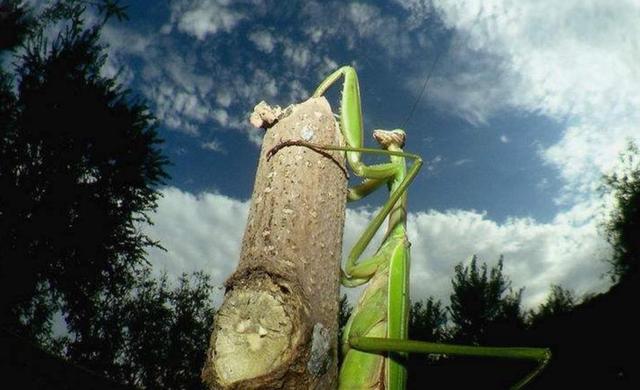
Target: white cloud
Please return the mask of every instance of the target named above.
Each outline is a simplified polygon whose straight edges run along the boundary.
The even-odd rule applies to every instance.
[[[484,214],[471,211],[454,210],[443,213],[434,211],[411,213],[408,220],[409,235],[412,242],[411,291],[415,300],[433,295],[446,301],[451,292],[451,280],[454,266],[476,254],[489,264],[494,265],[501,253],[505,256],[504,271],[511,279],[515,289],[525,286],[524,302],[527,307],[533,307],[544,300],[552,283],[560,284],[579,293],[601,291],[607,284],[607,280],[597,277],[606,271],[606,264],[601,260],[607,253],[607,245],[597,232],[597,224],[589,217],[591,210],[576,209],[557,217],[552,223],[541,224],[529,219],[513,219],[501,224],[488,220]],[[160,199],[157,212],[153,217],[155,225],[146,228],[151,237],[160,241],[169,252],[153,250],[148,258],[161,270],[167,270],[170,275],[177,276],[184,272],[203,270],[212,275],[214,283],[221,285],[237,265],[242,234],[247,217],[249,202],[210,193],[193,194],[171,187],[162,189],[164,197]],[[372,211],[361,209],[348,210],[344,237],[343,258],[372,218]],[[374,251],[379,234],[367,252]],[[217,295],[218,304],[221,295]]]
[[[249,39],[253,42],[260,51],[267,53],[271,53],[274,48],[276,43],[274,37],[270,32],[265,30],[253,32],[249,35]]]
[[[168,127],[196,136],[200,134],[200,127],[205,124],[215,123],[224,128],[241,128],[235,118],[231,118],[228,109],[237,98],[231,86],[226,86],[217,80],[215,76],[202,74],[195,58],[191,56],[174,56],[166,60],[159,61],[154,54],[145,53],[142,57],[146,60],[142,77],[145,81],[140,88],[147,98],[155,104],[154,113]]]
[[[135,75],[127,61],[127,57],[133,55],[140,56],[152,45],[152,39],[129,29],[115,26],[111,24],[107,24],[103,28],[100,35],[101,41],[108,45],[109,54],[101,71],[103,76],[112,78],[118,76],[118,82],[124,85],[129,85],[133,80]]]
[[[146,35],[109,25],[104,40],[112,45],[108,62],[104,70],[104,74],[115,75],[121,65],[125,65],[122,79],[128,83],[137,77],[138,87],[152,103],[152,109],[162,123],[173,129],[197,136],[206,131],[230,128],[246,132],[252,142],[259,144],[261,138],[259,133],[251,129],[246,119],[254,104],[262,100],[267,100],[272,104],[287,105],[307,98],[309,93],[300,79],[312,72],[319,74],[318,80],[338,66],[327,54],[325,45],[312,45],[308,38],[300,42],[287,38],[280,38],[268,29],[256,29],[248,34],[248,38],[263,53],[273,53],[281,42],[281,56],[287,60],[285,69],[277,69],[254,62],[255,56],[249,49],[250,58],[221,61],[213,55],[204,54],[219,47],[219,41],[207,38],[224,32],[233,34],[243,20],[265,14],[267,10],[261,1],[200,0],[192,1],[178,0],[170,4],[171,15],[161,30],[164,35]],[[195,37],[187,46],[175,35],[179,30]],[[141,62],[143,71],[135,75],[128,65],[135,59]],[[246,69],[238,73],[238,63]],[[336,3],[342,9],[346,8]]]
[[[435,10],[446,26],[454,31],[455,36],[446,60],[451,65],[437,70],[430,87],[430,95],[450,112],[455,112],[472,123],[485,123],[496,113],[515,109],[546,116],[569,124],[556,144],[539,151],[543,161],[556,168],[565,182],[564,191],[556,201],[568,206],[583,202],[591,202],[603,174],[611,171],[628,138],[640,142],[640,74],[637,70],[640,54],[638,39],[640,35],[640,4],[636,1],[603,2],[583,0],[519,2],[504,0],[408,0],[397,2],[417,20],[429,18]],[[417,94],[420,83],[410,82]]]
[[[151,216],[155,225],[144,228],[152,238],[158,240],[166,248],[167,252],[155,249],[151,250],[148,257],[159,271],[167,271],[169,275],[176,277],[184,272],[188,273],[201,270],[210,274],[215,285],[221,285],[231,273],[237,264],[239,257],[240,242],[244,229],[244,224],[237,221],[246,221],[248,210],[248,202],[238,201],[218,194],[204,193],[195,195],[170,186],[161,190],[163,197],[159,200],[157,212]],[[221,294],[216,295],[219,304]]]
[[[640,126],[636,123],[625,123],[612,119],[611,124],[605,127],[600,127],[589,123],[585,123],[567,128],[559,142],[545,150],[541,151],[544,160],[560,169],[561,174],[566,183],[564,198],[569,199],[595,193],[602,182],[602,174],[611,172],[615,168],[618,154],[625,148],[628,140],[632,139],[639,140]]]
[[[510,101],[510,87],[502,75],[499,63],[492,57],[486,58],[475,52],[464,54],[460,61],[476,66],[472,69],[468,69],[464,66],[460,67],[452,66],[442,69],[437,69],[430,80],[428,91],[429,96],[446,111],[454,115],[458,115],[474,125],[487,123],[492,114]],[[426,70],[415,78],[411,78],[405,82],[406,87],[417,96],[422,90]],[[425,66],[430,67],[433,62],[425,62]],[[446,60],[440,60],[440,64]]]
[[[627,1],[617,2],[586,2],[579,0],[563,1],[560,6],[552,1],[522,2],[514,3],[502,0],[486,1],[436,1],[433,2],[448,27],[455,28],[466,40],[468,49],[495,56],[504,62],[505,75],[510,81],[518,83],[512,91],[512,101],[507,104],[514,103],[528,110],[537,111],[553,116],[576,115],[608,121],[613,114],[624,114],[640,104],[640,94],[638,86],[640,76],[635,70],[634,66],[640,53],[640,49],[635,42],[640,34],[640,25],[636,22],[640,16],[640,4]]]
[[[473,160],[468,158],[463,158],[465,159],[461,159],[454,162],[454,166],[460,166],[473,162]]]
[[[283,53],[284,57],[291,61],[292,64],[300,68],[306,68],[309,64],[312,57],[311,51],[307,45],[303,43],[301,44],[288,39],[283,42],[284,46],[284,51]]]
[[[598,234],[598,218],[607,213],[612,201],[599,198],[597,191],[603,173],[611,172],[627,139],[640,140],[640,77],[636,65],[640,59],[640,48],[637,44],[640,33],[640,4],[628,2],[599,2],[567,1],[561,2],[433,1],[448,27],[456,30],[450,69],[441,69],[433,78],[430,93],[435,99],[473,123],[487,122],[494,113],[513,108],[536,114],[542,114],[569,124],[556,144],[539,151],[543,161],[557,168],[565,184],[563,192],[556,200],[569,209],[557,215],[551,223],[541,224],[525,219],[513,219],[500,225],[475,212],[462,211],[417,213],[409,217],[413,243],[412,292],[416,296],[434,295],[447,298],[453,264],[477,252],[484,261],[495,262],[500,254],[505,254],[505,271],[513,280],[515,289],[525,285],[524,302],[529,307],[539,304],[547,294],[549,284],[556,283],[581,293],[603,290],[608,284],[607,278],[597,277],[607,271],[608,244]],[[417,13],[423,1],[404,2]],[[510,140],[504,135],[499,138],[505,143]],[[544,179],[538,186],[547,187]]]
[[[209,111],[207,107],[199,102],[199,99],[194,95],[182,92],[179,92],[174,95],[173,102],[173,106],[176,111],[181,112],[185,116],[190,119],[194,119],[201,122],[207,117]]]
[[[247,16],[233,8],[231,0],[200,0],[196,1],[173,1],[171,8],[171,22],[162,28],[163,33],[169,33],[175,24],[180,31],[195,36],[198,40],[203,40],[209,35],[214,35],[220,31],[229,32],[242,20],[247,18]]]
[[[308,98],[310,94],[308,90],[304,86],[299,80],[294,80],[289,83],[289,91],[290,91],[288,99],[293,102],[302,101]]]
[[[153,105],[153,113],[162,123],[171,128],[196,136],[200,133],[199,126],[210,121],[214,121],[223,126],[229,123],[228,113],[222,109],[214,109],[209,102],[213,100],[209,95],[213,92],[214,80],[210,75],[201,74],[194,54],[165,56],[165,50],[171,50],[160,46],[168,43],[157,38],[151,38],[117,25],[108,24],[103,30],[101,37],[104,42],[110,46],[108,59],[102,71],[104,75],[113,77],[121,70],[120,82],[130,83],[135,77],[139,77],[140,90]],[[129,63],[132,58],[142,59],[144,68],[141,73],[134,75]],[[218,92],[217,102],[222,106],[230,104],[230,97],[223,92]]]
[[[155,108],[154,113],[159,120],[169,127],[195,136],[199,134],[198,124],[204,123],[209,119],[216,118],[217,114],[212,112],[209,106],[196,95],[182,90],[174,84],[165,82],[154,85],[145,85],[142,90],[148,98],[155,103]]]
[[[350,50],[354,50],[363,45],[375,44],[384,51],[384,56],[405,57],[412,54],[409,35],[411,27],[391,14],[383,12],[380,8],[367,2],[315,1],[306,1],[302,10],[301,15],[306,25],[304,31],[310,41],[305,44],[314,49],[314,54],[321,50],[331,50],[331,45],[337,44],[344,45]]]
[[[128,86],[133,80],[135,76],[133,71],[131,69],[125,62],[121,60],[116,56],[110,56],[101,69],[101,76],[114,79],[122,86]]]
[[[425,169],[431,174],[435,174],[433,173],[437,172],[441,162],[443,161],[443,157],[440,155],[436,155],[433,159],[424,161]]]
[[[503,134],[503,135],[500,136],[500,142],[505,143],[509,143],[510,141],[510,140],[507,136]]]
[[[347,4],[346,14],[349,21],[354,24],[360,35],[368,35],[375,34],[382,24],[382,20],[380,18],[380,12],[378,8],[372,5],[364,3],[354,3],[356,2]]]
[[[358,37],[362,38],[371,39],[386,51],[386,55],[397,57],[407,57],[412,51],[407,29],[411,26],[406,26],[395,17],[384,13],[378,7],[368,4],[360,2],[354,2],[341,5],[344,7],[341,11],[345,16],[346,20],[341,23],[347,23],[355,29]],[[356,46],[356,42],[352,36],[346,37],[352,46]],[[337,31],[345,32],[343,28]]]
[[[192,94],[196,94],[201,97],[203,97],[213,90],[214,82],[210,74],[202,73],[198,72],[199,68],[196,62],[196,58],[193,54],[186,56],[172,56],[168,59],[164,59],[161,61],[153,61],[146,66],[160,67],[164,80],[171,80],[177,86]]]
[[[314,26],[306,29],[305,33],[306,33],[313,43],[318,43],[323,38],[324,34],[324,30],[316,26]]]
[[[450,281],[455,263],[468,260],[472,254],[478,254],[482,261],[495,265],[500,255],[504,255],[504,272],[512,279],[514,288],[526,287],[522,301],[528,307],[534,307],[543,301],[549,291],[549,284],[560,284],[581,294],[592,291],[600,291],[607,286],[607,280],[597,277],[606,271],[607,267],[602,260],[607,252],[606,242],[598,236],[597,224],[591,220],[581,225],[571,223],[568,218],[560,218],[552,223],[542,224],[526,218],[511,219],[502,224],[489,220],[482,214],[472,211],[453,210],[445,213],[433,212],[411,214],[409,220],[409,233],[412,240],[412,291],[418,296],[434,295],[447,300],[450,293]]]
[[[227,126],[229,122],[229,116],[226,110],[222,109],[215,109],[212,113],[213,118],[221,125],[223,126]]]
[[[416,28],[422,25],[431,21],[431,17],[433,14],[433,0],[394,0],[400,5],[409,11],[409,17],[407,21],[408,25],[412,28]]]
[[[278,97],[282,86],[290,86],[289,93],[299,97],[304,89],[294,81],[290,84],[284,84],[288,77],[282,77],[283,83],[278,83],[274,77],[260,68],[252,67],[246,72],[238,72],[232,69],[220,67],[210,74],[203,74],[194,56],[175,56],[161,61],[152,55],[144,55],[145,65],[143,73],[144,84],[140,87],[145,96],[155,104],[154,113],[168,127],[198,136],[202,125],[214,123],[220,128],[246,131],[252,141],[257,138],[253,137],[247,120],[252,102]],[[208,126],[207,131],[213,127]]]
[[[232,102],[232,96],[230,92],[223,89],[216,91],[216,102],[221,106],[226,108],[230,106]]]
[[[120,24],[116,25],[110,24],[106,24],[101,31],[100,37],[110,46],[110,54],[114,51],[130,54],[140,54],[147,50],[152,42],[152,39],[148,36],[142,35],[130,29],[124,27]]]
[[[201,143],[201,148],[212,151],[213,152],[217,152],[225,154],[226,152],[221,143],[215,140],[212,140],[208,142]]]

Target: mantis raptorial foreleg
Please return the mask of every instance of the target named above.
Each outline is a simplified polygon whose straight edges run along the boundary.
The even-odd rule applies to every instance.
[[[347,147],[313,144],[302,141],[288,141],[272,149],[271,155],[284,146],[298,145],[317,150],[345,150],[349,166],[355,174],[365,179],[363,183],[350,189],[348,195],[348,200],[358,200],[386,183],[390,192],[389,198],[370,223],[349,253],[342,275],[342,284],[347,287],[369,283],[358,302],[345,328],[342,344],[344,360],[340,370],[339,389],[404,389],[406,381],[406,370],[403,364],[405,353],[416,353],[498,357],[539,361],[539,367],[517,384],[516,388],[523,386],[542,370],[550,356],[549,350],[541,348],[499,348],[450,345],[407,340],[409,304],[409,243],[406,231],[406,216],[407,188],[417,174],[422,164],[421,158],[414,154],[404,152],[405,133],[401,130],[385,131],[376,129],[374,136],[383,149],[363,148],[363,132],[358,80],[354,69],[347,66],[337,70],[320,84],[313,96],[319,97],[342,76],[344,81],[340,111],[340,127],[346,141]],[[380,247],[371,258],[360,260],[362,254],[386,218],[389,225]],[[375,165],[365,165],[361,160],[362,153],[385,155],[389,157],[389,162]],[[406,158],[413,160],[411,167],[407,172]]]

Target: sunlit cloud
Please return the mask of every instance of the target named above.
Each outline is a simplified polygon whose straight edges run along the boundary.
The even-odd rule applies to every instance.
[[[378,58],[409,59],[428,68],[434,51],[428,38],[417,39],[429,23],[439,22],[454,37],[429,84],[429,96],[421,102],[477,125],[486,125],[505,111],[544,116],[567,126],[554,144],[539,147],[539,161],[555,168],[565,187],[554,198],[563,210],[547,224],[524,218],[512,218],[500,224],[473,210],[423,211],[410,214],[409,225],[413,247],[413,296],[421,297],[432,295],[447,299],[454,265],[477,254],[490,263],[505,255],[505,271],[513,280],[515,289],[526,285],[524,301],[530,307],[542,301],[552,282],[582,292],[602,290],[608,281],[598,277],[606,271],[607,243],[597,234],[602,202],[595,194],[603,173],[611,170],[627,139],[640,139],[640,74],[635,70],[640,56],[633,37],[640,36],[640,25],[634,19],[639,7],[630,2],[541,2],[401,0],[395,2],[406,11],[406,20],[369,2],[356,3],[308,1],[300,6],[300,20],[278,34],[268,26],[251,29],[252,16],[246,13],[247,2],[215,1],[173,2],[159,40],[114,29],[105,36],[115,54],[104,70],[112,75],[122,68],[126,82],[141,81],[142,91],[152,103],[154,112],[165,126],[200,138],[196,145],[213,152],[224,151],[215,132],[234,128],[259,146],[263,132],[249,127],[245,118],[259,100],[284,105],[307,98],[316,82],[339,66],[335,46],[354,53],[360,47],[374,48]],[[218,284],[230,273],[237,258],[243,227],[229,225],[246,219],[247,203],[217,194],[192,194],[172,187],[166,188],[152,231],[170,251],[166,253],[153,252],[154,261],[174,273],[208,267]],[[366,209],[349,210],[345,232],[345,247],[351,246],[371,215]],[[436,151],[424,170],[434,175],[442,165],[463,167],[474,162],[475,156],[448,160],[446,154]],[[398,84],[418,96],[427,68],[397,73]],[[213,54],[221,45],[223,35],[244,45],[235,57],[219,58]],[[494,134],[495,142],[517,144],[518,128],[509,129],[508,134]],[[142,71],[135,74],[127,64],[129,58],[140,60]],[[368,67],[365,57],[353,59],[358,66]],[[213,239],[220,228],[227,232],[223,239]],[[546,178],[535,185],[539,188],[550,188]],[[178,218],[177,214],[184,208],[192,210]],[[433,138],[424,137],[425,144],[432,145]],[[227,208],[227,215],[216,209]]]
[[[219,32],[230,32],[242,19],[246,19],[249,16],[234,9],[232,2],[228,0],[198,0],[194,1],[171,1],[171,18],[170,22],[164,25],[162,29],[163,33],[170,33],[174,27],[181,31],[194,36],[198,39],[202,40]]]
[[[215,140],[212,140],[207,142],[201,143],[201,148],[214,152],[216,152],[226,154],[226,151],[221,144],[221,143]]]
[[[451,56],[460,64],[476,64],[471,67],[463,67],[464,72],[437,77],[435,97],[447,102],[472,122],[485,121],[501,109],[510,108],[548,116],[570,123],[558,143],[541,151],[541,158],[558,169],[566,183],[564,199],[582,200],[598,186],[601,176],[612,168],[627,139],[640,139],[640,111],[640,74],[636,70],[640,50],[635,43],[640,35],[640,24],[636,23],[640,12],[640,4],[632,2],[587,2],[576,0],[564,1],[560,7],[553,1],[524,2],[514,3],[500,0],[488,1],[435,1],[432,8],[424,6],[425,1],[401,2],[410,10],[426,17],[435,10],[447,26],[454,29],[461,44]]]
[[[464,158],[466,159],[461,159],[454,162],[454,166],[461,166],[473,162],[473,160],[472,159]]]
[[[256,46],[260,51],[267,53],[271,53],[276,45],[276,41],[274,37],[270,32],[265,30],[253,32],[249,35],[249,38]]]
[[[513,282],[513,289],[524,287],[523,303],[530,308],[544,302],[551,284],[560,284],[580,294],[601,291],[608,285],[606,278],[594,279],[590,275],[604,275],[607,265],[603,260],[608,253],[606,242],[598,234],[597,225],[580,217],[581,209],[558,217],[552,223],[542,224],[526,218],[511,219],[501,224],[489,220],[485,214],[473,211],[451,210],[446,212],[429,211],[408,214],[408,232],[412,243],[411,290],[413,299],[424,299],[433,296],[447,302],[450,293],[454,267],[461,262],[466,263],[475,254],[492,266],[504,254],[504,272]],[[163,197],[153,218],[155,225],[145,228],[153,238],[161,241],[167,252],[153,250],[149,257],[158,270],[166,270],[170,275],[177,276],[183,272],[203,270],[212,275],[215,284],[221,285],[237,265],[241,241],[250,202],[236,200],[222,195],[210,193],[193,194],[172,187],[162,189]],[[374,210],[360,208],[347,210],[342,257],[347,254],[372,218]],[[366,253],[371,254],[383,234],[381,229]],[[356,291],[348,293],[353,297]]]

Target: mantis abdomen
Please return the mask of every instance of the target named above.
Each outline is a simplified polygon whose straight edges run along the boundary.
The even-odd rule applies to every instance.
[[[368,389],[403,388],[406,381],[406,370],[399,360],[404,360],[404,354],[392,353],[374,353],[357,350],[357,339],[362,337],[407,339],[408,315],[393,316],[388,314],[396,309],[400,313],[408,313],[408,295],[405,291],[407,284],[401,287],[393,285],[395,278],[391,277],[390,272],[408,275],[409,261],[407,248],[408,244],[404,231],[404,226],[398,225],[385,241],[374,257],[385,257],[388,261],[380,263],[377,270],[370,280],[346,325],[342,342],[342,351],[344,359],[340,372],[340,389]],[[387,383],[392,378],[395,383]]]

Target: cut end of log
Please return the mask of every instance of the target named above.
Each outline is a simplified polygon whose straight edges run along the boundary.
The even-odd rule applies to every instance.
[[[221,384],[226,385],[243,380],[257,377],[266,374],[283,362],[284,354],[288,347],[292,329],[291,319],[287,315],[280,299],[263,291],[250,291],[243,289],[235,291],[228,299],[227,304],[221,310],[218,320],[220,330],[215,344],[218,354],[214,362],[216,373],[220,379]]]
[[[278,367],[287,365],[293,357],[291,353],[297,349],[292,346],[299,342],[301,334],[294,326],[295,320],[286,305],[290,303],[289,293],[268,278],[262,278],[242,287],[235,288],[229,292],[217,315],[207,363],[203,372],[203,379],[212,388],[246,388],[246,381],[253,380],[256,385],[255,379],[262,377],[266,383],[270,381],[269,377],[279,371]]]

